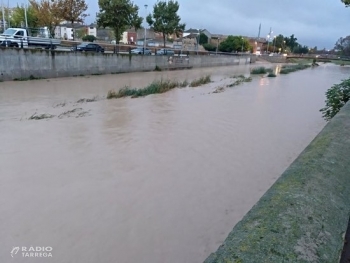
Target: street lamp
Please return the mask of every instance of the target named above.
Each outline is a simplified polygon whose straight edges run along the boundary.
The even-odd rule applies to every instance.
[[[148,5],[146,4],[144,5],[145,9],[145,26],[144,39],[144,43],[143,54],[145,54],[146,42],[146,27],[147,23],[146,25],[147,21],[146,23],[147,9]]]
[[[270,35],[267,35],[267,40],[268,44],[267,45],[267,49],[266,53],[268,54],[269,46],[269,41]]]

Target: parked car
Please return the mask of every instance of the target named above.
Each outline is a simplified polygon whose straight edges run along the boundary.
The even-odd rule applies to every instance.
[[[104,53],[104,48],[97,44],[88,42],[84,42],[72,48],[72,51],[86,51],[99,52]]]
[[[144,48],[136,48],[131,50],[131,54],[140,54],[151,55],[152,53],[150,49]]]
[[[161,49],[157,51],[156,50],[156,55],[166,55],[173,56],[175,54],[173,50],[167,49]]]

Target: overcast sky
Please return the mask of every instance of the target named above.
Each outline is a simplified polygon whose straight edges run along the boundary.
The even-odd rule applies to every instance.
[[[298,43],[312,47],[316,46],[320,49],[332,49],[336,41],[341,37],[350,35],[350,8],[346,8],[339,0],[296,0],[292,1],[282,0],[278,1],[274,0],[206,0],[178,0],[180,7],[179,14],[186,25],[186,29],[193,28],[206,29],[210,32],[216,34],[226,34],[250,36],[255,37],[258,35],[259,25],[261,22],[261,37],[266,37],[271,27],[274,35],[281,34],[285,36],[289,36],[293,33],[298,39]],[[87,24],[95,21],[95,15],[98,10],[98,0],[85,0],[89,6],[88,12],[91,16],[86,19]],[[148,12],[152,11],[155,0],[133,0],[140,8],[140,14],[143,18],[146,13],[144,5],[148,5]],[[19,3],[25,3],[27,0],[18,0]],[[14,4],[15,0],[8,1]],[[2,0],[7,4],[8,0]]]

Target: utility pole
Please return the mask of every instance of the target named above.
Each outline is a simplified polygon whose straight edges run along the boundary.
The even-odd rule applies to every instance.
[[[144,39],[144,45],[143,54],[145,54],[146,42],[146,24],[147,26],[146,22],[147,24],[146,20],[147,14],[147,9],[148,5],[146,3],[144,6],[146,11],[145,12],[145,24]]]
[[[8,28],[12,27],[10,25],[10,9],[9,0],[8,1]]]
[[[5,31],[5,14],[4,9],[3,0],[2,1],[1,3],[2,7],[2,18],[3,32]]]
[[[27,3],[24,7],[25,20],[25,24],[26,28],[28,28],[27,13]]]

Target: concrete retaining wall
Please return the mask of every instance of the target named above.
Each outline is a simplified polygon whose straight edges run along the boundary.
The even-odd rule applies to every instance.
[[[261,59],[271,63],[286,63],[287,61],[286,56],[277,55],[273,56],[266,55],[262,55],[258,57],[260,58],[258,59]]]
[[[27,49],[20,49],[0,48],[0,80],[12,80],[18,78],[27,78],[31,76],[43,78],[65,77],[70,76],[94,74],[103,74],[142,71],[152,71],[157,66],[163,69],[202,67],[234,65],[250,63],[250,56],[214,56],[216,55],[204,56],[174,57],[170,59],[166,56],[143,56],[137,55],[131,56],[127,55],[105,54],[65,52]]]
[[[231,262],[248,263],[257,262],[262,263],[301,262],[339,262],[344,242],[344,235],[346,231],[349,218],[350,206],[350,105],[349,102],[330,122],[284,173],[259,201],[234,228],[227,238],[222,246],[205,261],[205,263],[222,263]]]

